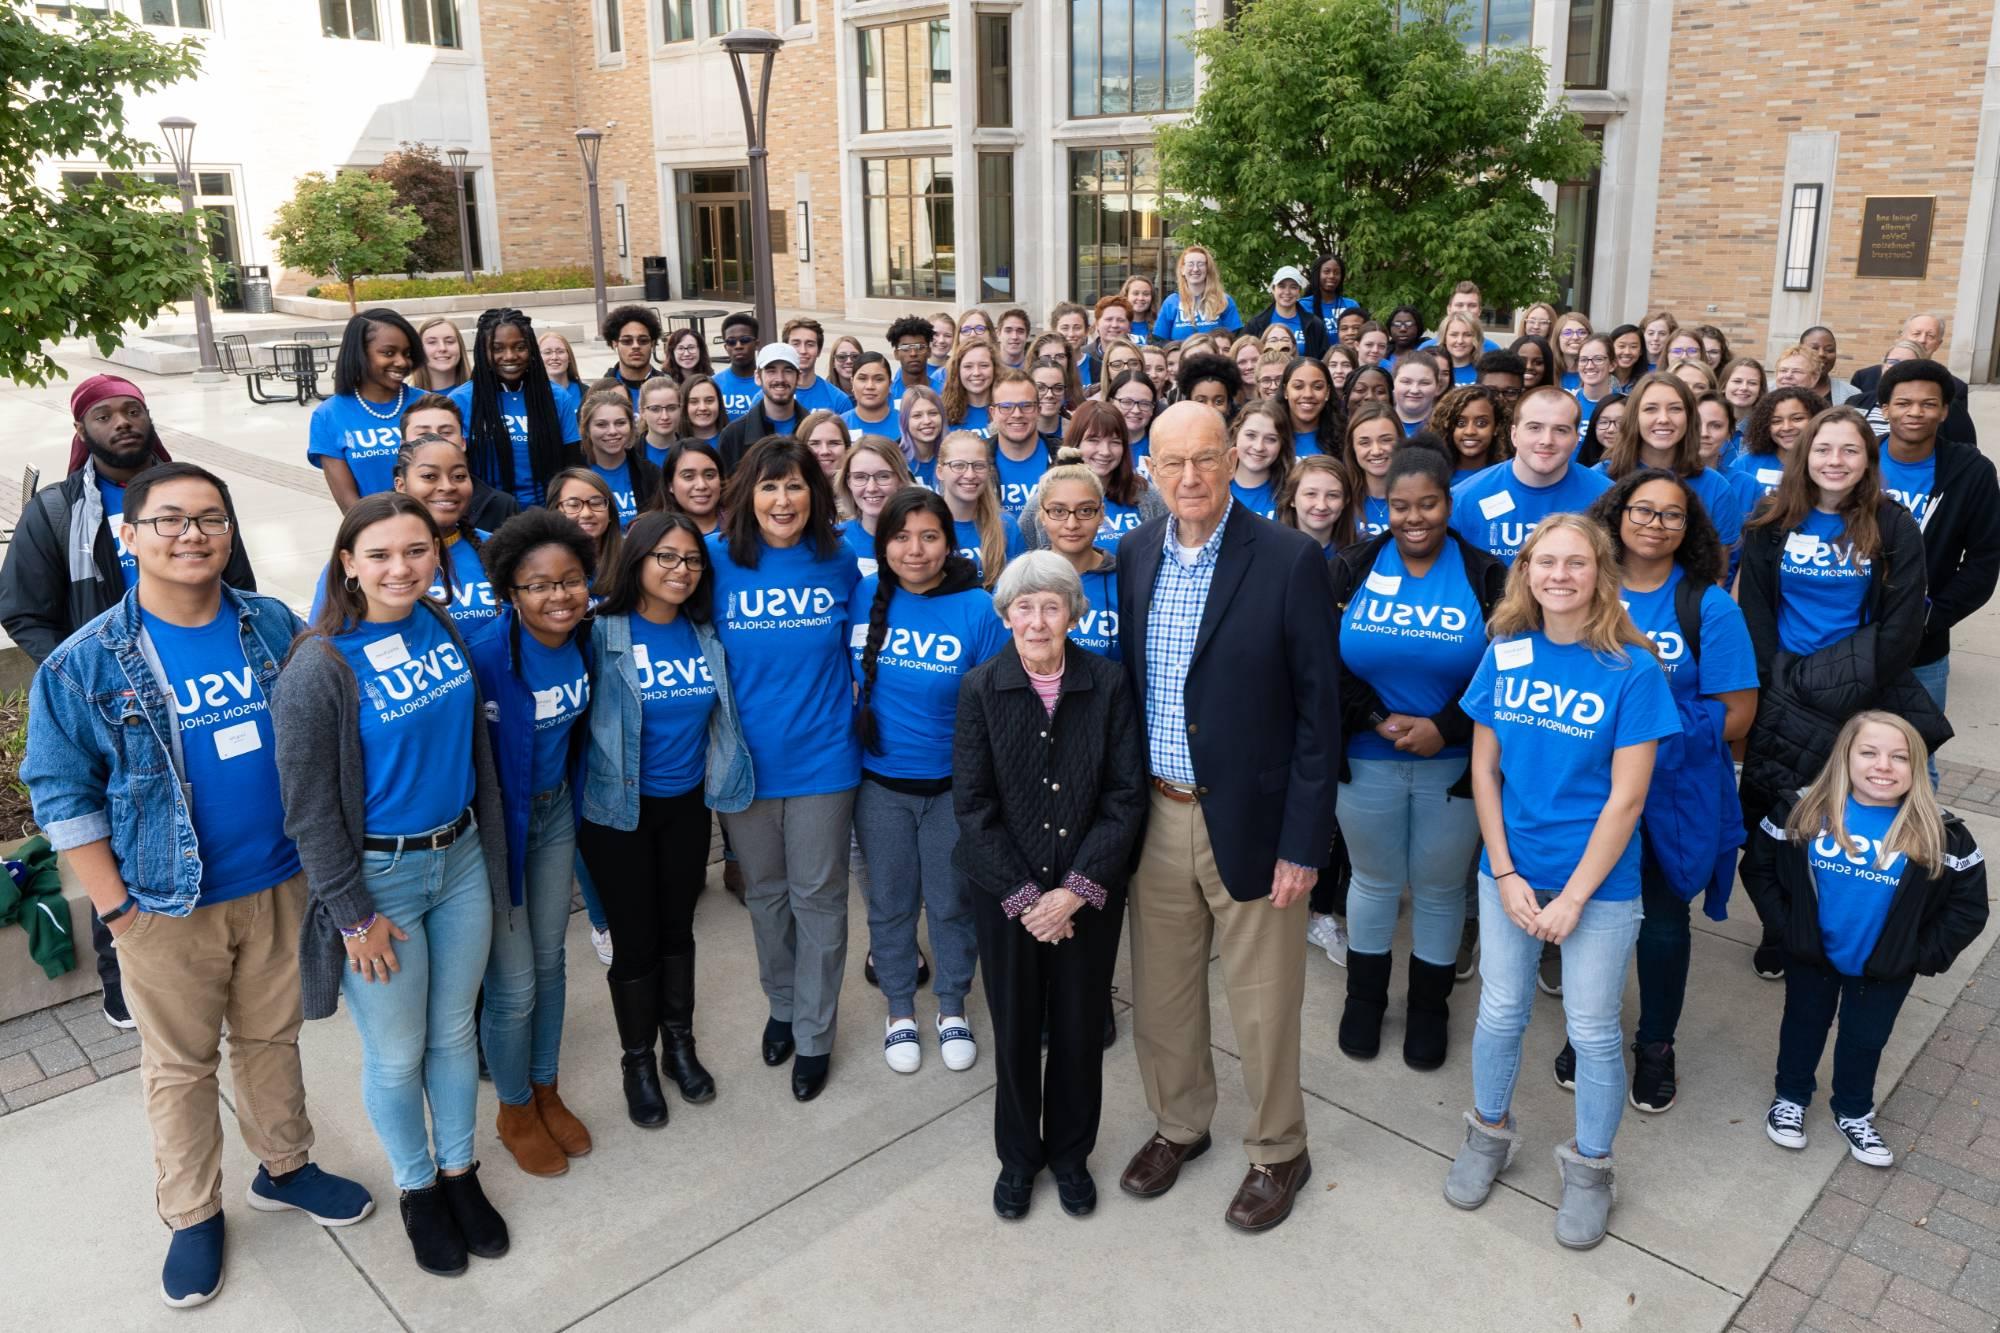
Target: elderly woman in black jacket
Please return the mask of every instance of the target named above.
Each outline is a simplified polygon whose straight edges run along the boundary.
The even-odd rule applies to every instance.
[[[1097,1194],[1086,1164],[1100,1124],[1103,1026],[1108,1013],[1127,874],[1145,810],[1142,724],[1118,664],[1071,644],[1066,636],[1088,606],[1078,576],[1064,557],[1045,551],[1025,554],[1007,566],[994,592],[995,606],[1013,634],[1008,648],[967,675],[961,688],[954,751],[953,803],[961,831],[953,862],[972,884],[980,961],[997,1049],[996,1149],[1003,1166],[994,1189],[994,1210],[1008,1220],[1026,1216],[1036,1173],[1051,1167],[1064,1211],[1079,1217],[1093,1210]],[[1045,1072],[1039,1054],[1045,1023],[1049,1044]]]

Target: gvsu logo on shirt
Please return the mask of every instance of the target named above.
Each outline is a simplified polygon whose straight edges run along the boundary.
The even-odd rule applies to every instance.
[[[1608,708],[1604,697],[1594,692],[1559,685],[1547,680],[1509,674],[1496,678],[1494,686],[1494,707],[1499,717],[1505,720],[1538,726],[1572,735],[1588,737],[1594,735],[1596,725],[1604,719]]]
[[[1079,619],[1075,635],[1085,642],[1109,644],[1117,641],[1119,630],[1119,614],[1114,610],[1102,610],[1093,609],[1085,611]]]
[[[267,706],[258,689],[251,669],[247,664],[242,670],[206,673],[172,683],[173,699],[181,730],[186,732],[236,718],[267,711]]]
[[[1812,850],[1817,858],[1830,862],[1838,859],[1853,867],[1852,873],[1855,878],[1891,885],[1898,883],[1901,876],[1896,871],[1903,861],[1901,854],[1889,859],[1889,869],[1882,870],[1884,843],[1856,834],[1848,834],[1845,848],[1831,831],[1824,831],[1813,841]]]
[[[1918,522],[1920,529],[1926,527],[1929,519],[1935,511],[1940,497],[1933,494],[1922,494],[1884,487],[1886,494],[1904,506]]]
[[[484,579],[470,580],[454,577],[448,594],[442,573],[429,590],[430,597],[440,604],[463,611],[478,609],[495,610],[496,603],[490,582]]]
[[[470,680],[469,668],[453,643],[440,643],[418,658],[404,653],[400,636],[367,645],[378,671],[361,682],[361,691],[384,722],[410,714],[434,702]],[[393,644],[393,651],[372,655],[386,644]],[[403,654],[400,661],[390,660],[398,653]]]
[[[815,586],[802,587],[749,588],[731,592],[727,617],[747,629],[815,627],[829,623],[837,600],[831,589]]]
[[[1794,533],[1787,541],[1785,549],[1785,566],[1799,575],[1810,578],[1846,578],[1868,575],[1873,561],[1859,556],[1852,543],[1832,543],[1804,533]]]
[[[1350,621],[1354,628],[1399,633],[1407,637],[1431,637],[1456,639],[1466,631],[1469,619],[1461,608],[1449,606],[1421,606],[1364,595],[1354,602]]]
[[[713,691],[713,681],[705,655],[686,658],[653,659],[645,645],[639,643],[632,648],[632,660],[641,694],[652,698],[675,697],[689,693],[706,693]]]
[[[582,710],[589,697],[589,682],[587,677],[579,676],[575,680],[532,691],[534,699],[534,717],[537,730],[559,725]]]
[[[357,458],[370,458],[396,454],[400,451],[402,440],[400,428],[392,425],[382,427],[349,429],[343,432],[343,443],[347,456]],[[523,418],[523,430],[525,433],[525,418]]]
[[[1001,506],[1009,512],[1018,514],[1025,506],[1028,498],[1038,482],[1032,480],[1020,482],[1002,482],[998,488]]]
[[[1494,554],[1512,557],[1518,554],[1538,525],[1538,521],[1490,522],[1488,549]]]

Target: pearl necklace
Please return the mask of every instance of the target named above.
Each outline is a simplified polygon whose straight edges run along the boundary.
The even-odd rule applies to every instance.
[[[379,412],[357,391],[355,395],[357,402],[373,417],[383,420],[396,419],[400,416],[407,388],[407,384],[399,384],[397,399],[387,412]]]

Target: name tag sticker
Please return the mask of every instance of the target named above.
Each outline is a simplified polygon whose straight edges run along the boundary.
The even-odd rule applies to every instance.
[[[865,649],[869,626],[865,623],[857,623],[852,628],[850,638],[850,648],[855,649]]]
[[[216,730],[213,734],[218,759],[225,760],[262,749],[262,739],[255,721],[249,720]]]
[[[1526,639],[1497,642],[1494,647],[1496,665],[1503,670],[1511,670],[1533,664],[1533,641]]]
[[[1514,499],[1510,492],[1503,491],[1483,498],[1479,501],[1479,508],[1483,517],[1489,520],[1495,519],[1513,511],[1516,507]]]
[[[1783,477],[1782,469],[1761,468],[1756,470],[1756,480],[1762,485],[1775,486],[1781,482]]]
[[[553,719],[560,715],[560,704],[561,692],[558,687],[534,692],[535,708],[534,716],[537,721]]]
[[[411,660],[402,636],[398,633],[370,643],[364,647],[364,653],[372,666],[378,670],[388,670]]]
[[[1810,533],[1793,533],[1787,539],[1785,549],[1787,558],[1795,561],[1804,562],[1813,560],[1818,554],[1820,543],[1818,538]]]
[[[1401,577],[1372,572],[1367,575],[1365,582],[1367,589],[1373,593],[1384,596],[1395,596],[1400,590]]]

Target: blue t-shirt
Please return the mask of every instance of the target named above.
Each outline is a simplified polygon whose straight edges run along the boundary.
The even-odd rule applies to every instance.
[[[506,487],[523,507],[534,507],[544,503],[545,497],[534,476],[529,442],[528,413],[525,385],[519,389],[509,390],[502,386],[498,394],[498,408],[509,438],[513,475]],[[473,381],[468,381],[449,392],[448,396],[459,408],[470,439],[473,414]],[[563,443],[576,444],[581,439],[575,414],[564,417],[558,403],[556,408]]]
[[[571,730],[588,708],[590,684],[583,657],[573,637],[558,648],[550,649],[523,628],[520,636],[522,676],[534,697],[532,780],[533,794],[552,791],[563,785]]]
[[[1666,582],[1657,589],[1643,593],[1626,587],[1620,595],[1636,627],[1658,647],[1662,666],[1677,701],[1690,702],[1698,696],[1711,697],[1733,691],[1758,688],[1760,682],[1751,642],[1741,610],[1725,591],[1715,585],[1704,589],[1700,603],[1700,659],[1692,666],[1675,607],[1675,590],[1685,576],[1679,565],[1673,565]]]
[[[781,419],[769,416],[767,408],[765,420],[771,434],[789,436],[794,434],[802,414],[795,406],[790,415]],[[761,396],[753,402],[753,406],[763,404]]]
[[[1476,382],[1478,373],[1476,363],[1464,365],[1453,365],[1452,370],[1453,385],[1464,385]]]
[[[98,474],[96,480],[103,506],[104,518],[116,551],[124,587],[127,591],[136,586],[138,580],[136,558],[124,541],[122,533],[125,487]]]
[[[402,443],[400,417],[405,398],[377,407],[363,403],[355,394],[333,396],[317,404],[309,420],[308,462],[320,468],[325,458],[339,458],[348,468],[362,497],[393,490],[393,468]],[[470,384],[460,386],[469,401]],[[456,400],[460,392],[454,389],[452,396]]]
[[[1865,622],[1873,561],[1857,556],[1850,543],[1841,540],[1845,525],[1840,516],[1813,509],[1786,538],[1778,569],[1778,629],[1780,645],[1785,651],[1804,656],[1839,641]]]
[[[576,382],[557,384],[552,382],[551,387],[555,397],[558,417],[566,433],[573,430],[580,434],[579,412],[584,395],[584,386]],[[635,414],[638,410],[643,384],[635,386],[619,381],[627,389]]]
[[[663,448],[651,443],[649,436],[644,443],[645,455],[648,461],[664,472],[667,458],[673,447],[672,443]],[[663,478],[663,485],[669,479]]]
[[[1302,318],[1298,315],[1287,316],[1277,313],[1274,308],[1267,326],[1282,326],[1292,332],[1295,350],[1303,355],[1305,343]]]
[[[683,615],[661,625],[634,614],[627,617],[632,644],[631,658],[639,687],[642,707],[641,730],[640,787],[643,796],[678,796],[698,786],[705,777],[708,723],[717,699],[716,688],[694,629]]]
[[[1093,542],[1098,548],[1109,551],[1115,550],[1119,540],[1127,533],[1135,530],[1142,524],[1143,516],[1138,506],[1119,503],[1106,498],[1103,504],[1103,513],[1099,528]]]
[[[726,367],[714,374],[713,378],[722,399],[726,422],[733,422],[744,414],[761,394],[761,390],[753,374],[740,374],[731,367]]]
[[[1320,444],[1318,428],[1294,431],[1294,454],[1299,458],[1320,454],[1324,452]]]
[[[1268,478],[1265,483],[1251,488],[1231,480],[1230,489],[1235,502],[1264,518],[1276,521],[1278,500],[1276,483]]]
[[[1359,303],[1352,298],[1340,296],[1329,299],[1309,294],[1301,304],[1301,309],[1309,311],[1321,319],[1330,342],[1338,342],[1338,319],[1343,311],[1359,308]]]
[[[472,763],[476,689],[471,668],[437,616],[421,605],[397,622],[368,622],[331,640],[355,674],[360,699],[359,722],[365,781],[365,833],[392,837],[423,832],[454,822],[473,800],[474,776]]]
[[[1626,647],[1626,664],[1607,662],[1582,644],[1557,645],[1535,632],[1490,645],[1460,703],[1469,718],[1492,729],[1499,740],[1505,826],[1513,865],[1537,891],[1560,892],[1574,873],[1610,793],[1614,751],[1679,733],[1681,725],[1664,674],[1651,652]],[[1640,892],[1640,840],[1634,836],[1593,897],[1607,902],[1635,898]],[[1492,875],[1490,853],[1481,851],[1481,870]]]
[[[1118,600],[1115,567],[1106,567],[1080,575],[1088,607],[1068,636],[1071,641],[1086,649],[1115,661],[1120,661]]]
[[[1484,616],[1456,541],[1446,541],[1429,571],[1421,577],[1411,575],[1394,540],[1386,542],[1360,587],[1355,589],[1340,629],[1340,656],[1345,667],[1373,687],[1385,710],[1429,719],[1457,698],[1481,663],[1487,645]],[[1360,730],[1347,740],[1350,758],[1399,761],[1417,761],[1421,756],[1401,750],[1371,730]],[[1445,745],[1434,758],[1457,759],[1469,755],[1469,745]]]
[[[1700,471],[1682,479],[1701,502],[1716,530],[1718,538],[1724,547],[1734,547],[1741,538],[1745,513],[1742,492],[1729,476],[1715,469],[1705,467]],[[1610,462],[1607,458],[1599,461],[1591,470],[1610,476]]]
[[[840,416],[853,408],[854,402],[850,396],[837,388],[824,375],[815,378],[811,386],[801,386],[795,390],[794,399],[799,411],[806,413],[819,410],[829,410]]]
[[[852,408],[843,412],[841,418],[855,436],[870,434],[900,441],[902,434],[902,425],[899,413],[892,407],[885,418],[878,422],[868,422],[861,417],[859,408]]]
[[[991,419],[990,408],[968,404],[961,419],[947,423],[947,431],[969,431],[988,435]]]
[[[1578,428],[1579,443],[1595,412],[1604,403],[1617,397],[1618,393],[1615,387],[1599,399],[1591,400],[1579,386],[1572,394],[1580,409]]]
[[[959,520],[954,522],[954,538],[958,545],[958,553],[971,561],[983,580],[986,576],[982,552],[982,543],[976,522],[969,520]],[[1025,540],[1013,515],[1003,512],[1001,518],[1005,557],[1008,562],[1025,551]]]
[[[1906,865],[1906,856],[1897,852],[1885,867],[1880,865],[1881,845],[1901,807],[1867,805],[1849,794],[1842,818],[1849,841],[1844,848],[1829,830],[1822,830],[1809,845],[1809,863],[1815,886],[1823,949],[1828,963],[1841,975],[1860,976],[1878,941]]]
[[[1451,525],[1461,536],[1511,565],[1534,528],[1551,514],[1586,510],[1612,483],[1601,473],[1571,465],[1555,483],[1539,487],[1520,482],[1511,459],[1468,475],[1454,484]]]
[[[892,375],[890,395],[890,405],[892,409],[899,411],[906,389],[912,387],[905,384],[902,370],[898,367]],[[942,393],[948,368],[941,366],[927,368],[924,383],[933,390]]]
[[[1387,498],[1364,495],[1362,511],[1357,516],[1357,540],[1365,540],[1389,530],[1389,508]]]
[[[1221,314],[1213,318],[1197,313],[1184,316],[1178,292],[1168,295],[1153,326],[1153,337],[1160,341],[1183,341],[1197,333],[1209,332],[1218,328],[1240,331],[1242,324],[1234,299],[1229,297]]]
[[[478,631],[499,615],[499,607],[477,551],[461,537],[448,543],[446,550],[450,570],[441,568],[428,591],[429,598],[443,606],[459,633],[469,641]],[[309,621],[316,621],[325,603],[327,591],[323,574],[308,616]],[[475,530],[481,542],[492,534]],[[450,577],[450,587],[447,591],[447,571]]]
[[[875,682],[869,698],[876,731],[876,749],[862,751],[863,769],[890,779],[933,780],[950,776],[959,686],[965,674],[1000,651],[1011,638],[986,591],[977,587],[938,596],[917,595],[899,588],[891,594],[884,635],[877,657]],[[878,578],[872,575],[860,580],[849,600],[850,643],[854,681],[863,681],[863,658]]]
[[[1732,464],[1731,471],[1745,480],[1739,486],[1750,495],[1751,503],[1746,512],[1754,512],[1756,503],[1772,493],[1782,480],[1785,464],[1782,455],[1744,453]]]
[[[200,627],[178,627],[141,610],[142,623],[160,659],[173,700],[193,825],[201,859],[200,907],[264,891],[298,873],[301,865],[293,842],[286,834],[268,702],[242,647],[240,621],[226,602],[212,621]]]
[[[759,543],[759,563],[754,569],[737,565],[729,554],[727,543],[718,532],[708,537],[708,555],[714,572],[717,624],[728,655],[731,685],[739,708],[755,774],[757,799],[822,795],[858,786],[861,760],[854,732],[851,678],[847,667],[847,605],[860,574],[845,547],[822,561],[806,542],[780,549]]]
[[[591,471],[606,482],[611,491],[618,521],[621,528],[628,527],[637,516],[638,510],[629,462],[622,458],[616,467],[607,469],[593,462],[588,465]]]
[[[1029,497],[1050,465],[1046,451],[1036,446],[1025,461],[1010,459],[1003,449],[994,449],[993,460],[1001,508],[1008,515],[1017,518],[1024,508]]]
[[[865,579],[875,574],[878,567],[874,535],[866,531],[863,520],[858,516],[839,525],[840,536],[854,555],[858,572]]]
[[[1920,462],[1904,463],[1894,458],[1890,449],[1885,447],[1880,450],[1881,485],[1886,492],[1910,511],[1922,529],[1936,509],[1937,497],[1934,493],[1936,473],[1936,454],[1934,450]]]

